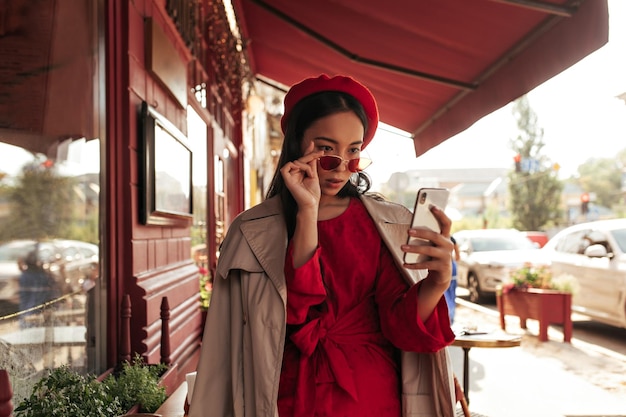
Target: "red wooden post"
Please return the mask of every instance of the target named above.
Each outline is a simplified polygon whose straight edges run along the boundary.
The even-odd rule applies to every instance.
[[[131,340],[130,319],[132,315],[132,310],[131,306],[130,295],[126,294],[123,299],[121,309],[121,323],[120,346],[119,359],[120,363],[125,362],[131,363]]]
[[[564,341],[571,343],[572,332],[573,330],[573,326],[571,318],[571,310],[572,296],[570,295],[565,298],[564,304],[564,309],[563,313],[565,318],[563,325]]]
[[[4,369],[0,369],[0,417],[11,417],[13,409],[12,398],[13,394],[11,384],[9,378],[8,372]]]
[[[549,319],[548,319],[546,310],[541,306],[540,314],[538,319],[539,325],[539,335],[538,337],[540,341],[544,342],[548,341],[548,333]]]
[[[511,311],[514,310],[509,299],[505,294],[501,292],[496,294],[496,302],[500,317],[499,317],[501,329],[506,331],[506,326],[505,315],[509,314],[518,316],[520,323],[520,329],[527,329],[527,324],[526,322],[527,318],[523,311]]]
[[[171,363],[171,359],[170,336],[169,331],[170,311],[168,298],[163,296],[160,310],[160,314],[162,323],[161,334],[161,363],[165,364],[169,366]]]

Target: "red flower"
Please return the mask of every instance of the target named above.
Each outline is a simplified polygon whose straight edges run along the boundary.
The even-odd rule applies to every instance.
[[[502,287],[502,293],[504,294],[508,293],[512,290],[516,288],[515,284],[511,283],[507,283],[509,284],[504,284]]]

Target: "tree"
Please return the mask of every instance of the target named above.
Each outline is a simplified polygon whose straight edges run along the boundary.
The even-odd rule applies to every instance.
[[[596,199],[591,203],[610,208],[619,203],[621,198],[622,180],[622,168],[616,159],[608,158],[594,158],[588,160],[583,164],[578,167],[579,181],[581,188],[586,192],[595,194]]]
[[[563,187],[551,162],[541,151],[544,145],[543,138],[543,129],[539,127],[537,117],[530,105],[526,96],[523,96],[514,102],[513,113],[516,119],[519,132],[517,138],[511,140],[511,147],[519,157],[519,170],[513,169],[509,175],[509,191],[510,199],[509,203],[512,216],[513,227],[523,230],[540,230],[552,223],[557,223],[560,216],[559,206]]]
[[[0,241],[15,239],[41,239],[68,235],[73,221],[72,200],[74,183],[71,178],[60,176],[53,165],[47,165],[46,161],[42,162],[36,160],[24,166],[21,175],[16,178],[16,184],[3,190],[3,193],[11,204],[12,209],[7,217],[0,224]]]

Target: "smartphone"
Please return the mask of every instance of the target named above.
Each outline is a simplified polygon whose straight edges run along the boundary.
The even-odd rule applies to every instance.
[[[418,190],[413,213],[411,227],[426,227],[434,231],[440,232],[440,226],[430,209],[431,205],[435,205],[443,211],[446,207],[449,196],[449,190],[445,188],[422,188]],[[414,253],[404,253],[404,263],[416,263],[428,260],[427,256]],[[412,237],[408,237],[407,244],[418,245],[424,245],[431,244],[426,240]]]

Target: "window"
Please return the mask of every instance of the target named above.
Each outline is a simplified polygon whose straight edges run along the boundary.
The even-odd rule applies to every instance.
[[[96,299],[105,299],[105,287],[98,279],[101,267],[99,260],[100,188],[100,162],[104,112],[99,86],[103,78],[101,61],[103,52],[99,38],[103,35],[100,12],[103,1],[80,0],[71,2],[19,2],[19,7],[4,7],[4,33],[0,38],[0,129],[0,255],[0,279],[0,368],[8,369],[14,390],[14,405],[29,394],[33,383],[40,378],[43,369],[67,364],[84,373],[100,371],[106,341],[94,337],[102,327],[99,318],[104,316],[101,310],[93,308]]]
[[[210,269],[207,244],[208,228],[208,211],[207,204],[208,194],[207,190],[208,172],[208,168],[207,125],[201,117],[192,106],[187,106],[188,136],[193,156],[193,170],[192,174],[193,192],[193,221],[191,229],[191,240],[192,252],[191,256],[199,267],[208,270]]]
[[[583,238],[588,232],[588,230],[583,230],[581,231],[574,232],[563,237],[560,242],[559,241],[555,248],[556,252],[561,252],[579,254],[583,253],[584,249],[588,246],[588,242]]]

